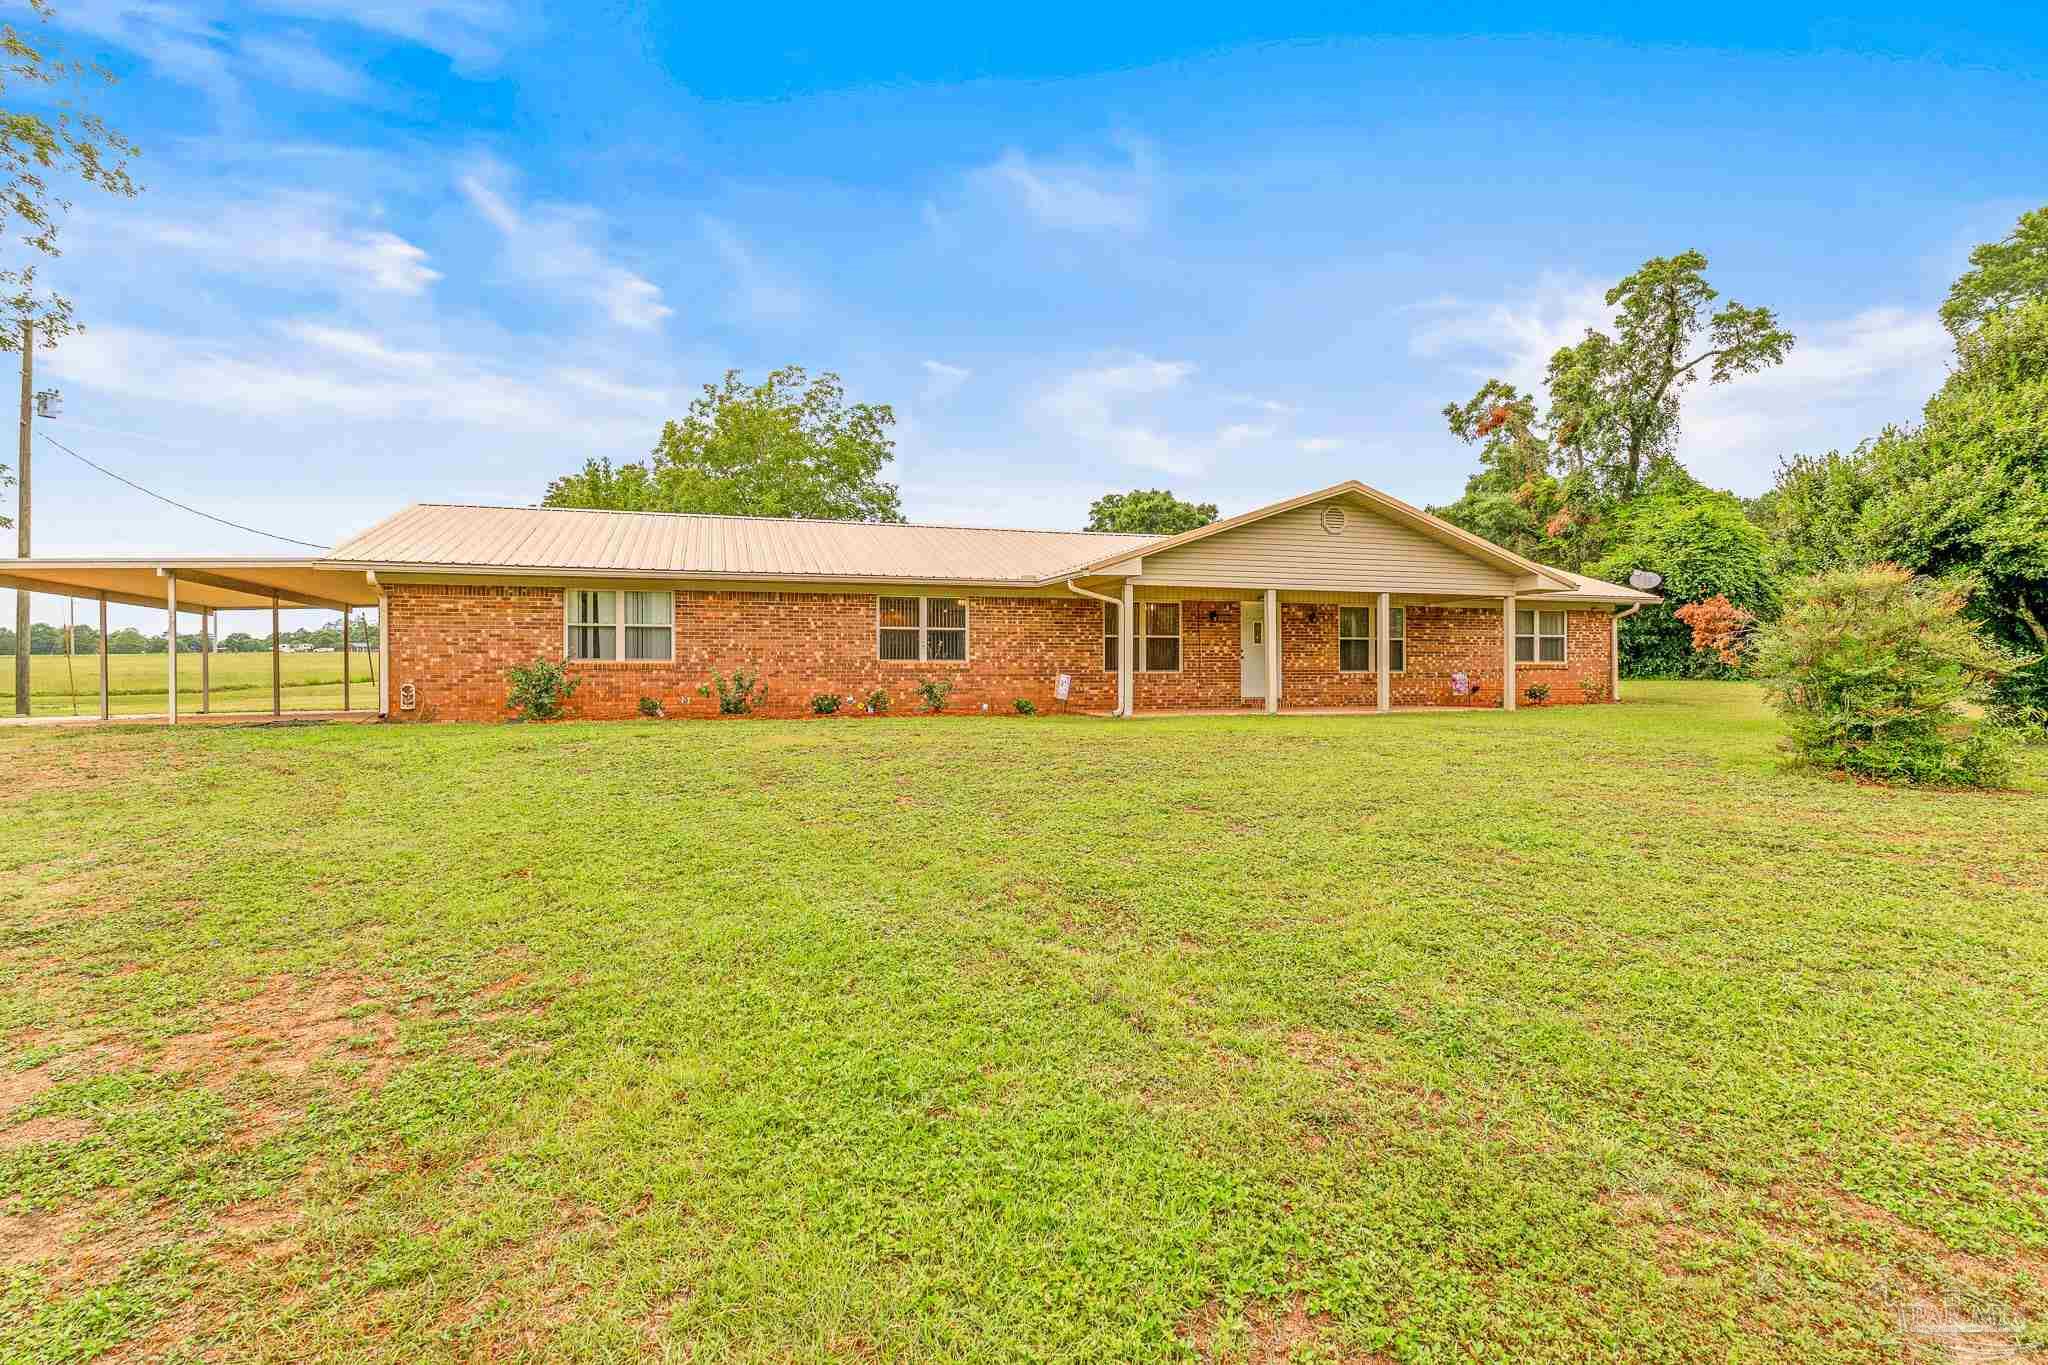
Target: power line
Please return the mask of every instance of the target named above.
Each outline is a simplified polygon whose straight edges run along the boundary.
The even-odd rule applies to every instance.
[[[211,521],[242,531],[314,549],[327,550],[329,546],[255,528],[211,514],[152,490],[97,463],[44,433],[37,432],[45,441],[99,472],[164,503]]]

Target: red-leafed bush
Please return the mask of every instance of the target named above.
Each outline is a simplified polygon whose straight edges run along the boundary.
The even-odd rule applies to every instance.
[[[1692,631],[1692,648],[1697,652],[1711,652],[1725,665],[1733,669],[1743,664],[1750,629],[1757,619],[1755,614],[1735,605],[1722,593],[1675,609],[1673,615]]]

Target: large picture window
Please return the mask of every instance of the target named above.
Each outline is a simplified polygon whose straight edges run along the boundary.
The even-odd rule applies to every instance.
[[[1565,611],[1517,610],[1516,617],[1515,657],[1518,663],[1562,663],[1566,661],[1566,615]]]
[[[1179,602],[1150,602],[1141,604],[1140,618],[1141,634],[1137,654],[1140,672],[1178,672],[1181,668],[1181,615]]]
[[[566,594],[566,657],[576,661],[672,662],[674,658],[674,596],[670,591],[606,590],[569,590]]]
[[[878,658],[885,661],[965,661],[968,656],[968,607],[963,599],[947,597],[877,597]]]

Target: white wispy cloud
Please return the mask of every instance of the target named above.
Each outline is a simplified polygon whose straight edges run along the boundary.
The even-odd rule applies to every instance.
[[[1297,444],[1297,448],[1305,453],[1316,454],[1330,453],[1346,448],[1350,443],[1347,439],[1338,437],[1313,437],[1300,440]]]
[[[960,389],[972,375],[971,370],[932,359],[927,359],[920,363],[928,378],[921,393],[921,401],[926,404],[936,404],[942,402]]]
[[[803,291],[784,273],[766,263],[731,224],[706,214],[701,220],[703,231],[724,265],[734,317],[742,321],[785,322],[802,314],[806,306]]]
[[[1426,358],[1450,359],[1475,380],[1499,375],[1523,390],[1539,392],[1550,358],[1558,349],[1581,340],[1588,327],[1607,327],[1612,313],[1604,303],[1604,286],[1573,273],[1545,272],[1530,286],[1505,299],[1479,304],[1441,295],[1415,307],[1425,320],[1410,336],[1411,351]]]
[[[503,260],[509,272],[553,293],[594,306],[619,325],[641,331],[656,327],[674,311],[665,303],[659,286],[607,257],[591,240],[602,232],[602,222],[594,210],[581,206],[558,204],[516,205],[506,185],[510,173],[496,161],[483,161],[458,178],[459,187],[479,213],[500,233],[504,246]]]
[[[140,249],[185,253],[216,269],[240,277],[287,276],[296,287],[311,282],[343,294],[365,291],[417,296],[440,277],[424,249],[390,231],[347,222],[354,206],[334,195],[286,192],[258,200],[232,201],[160,216],[144,212],[92,215],[85,230]]]
[[[362,101],[372,96],[373,86],[359,69],[343,63],[324,52],[310,35],[296,32],[272,35],[254,35],[242,38],[237,46],[244,63],[263,79],[343,100]]]
[[[1126,156],[1122,163],[1073,161],[1034,157],[1014,148],[972,174],[972,180],[1020,209],[1041,226],[1070,231],[1136,234],[1146,228],[1152,215],[1157,176],[1155,155],[1146,141],[1128,136],[1117,139]]]
[[[519,25],[518,11],[500,0],[258,0],[260,7],[275,13],[348,24],[440,52],[461,68],[475,70],[496,62]]]
[[[1133,355],[1096,367],[1069,372],[1054,383],[1036,400],[1038,414],[1052,423],[1061,439],[1101,457],[1178,476],[1202,475],[1222,460],[1274,440],[1281,432],[1280,422],[1216,421],[1210,411],[1230,406],[1229,400],[1194,392],[1188,382],[1197,373],[1194,364]]]

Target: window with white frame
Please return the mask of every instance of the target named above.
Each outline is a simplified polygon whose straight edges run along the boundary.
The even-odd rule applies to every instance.
[[[571,590],[566,593],[566,657],[578,661],[671,662],[674,658],[674,596],[670,591],[604,590]]]
[[[1369,672],[1373,667],[1372,608],[1346,606],[1339,609],[1339,628],[1340,672]]]
[[[1141,637],[1137,651],[1138,670],[1145,672],[1178,672],[1181,668],[1181,611],[1179,602],[1150,602],[1141,604],[1140,621]]]
[[[1373,672],[1376,647],[1374,635],[1374,607],[1346,607],[1339,609],[1340,672]],[[1397,673],[1405,671],[1405,607],[1390,608],[1389,648],[1391,671]]]
[[[968,608],[963,599],[947,597],[877,597],[878,658],[885,661],[965,661],[968,656]]]
[[[1118,670],[1119,646],[1119,604],[1105,602],[1103,610],[1103,671],[1113,673]]]
[[[1515,658],[1518,663],[1561,663],[1566,661],[1566,613],[1561,610],[1517,610],[1516,618]]]

